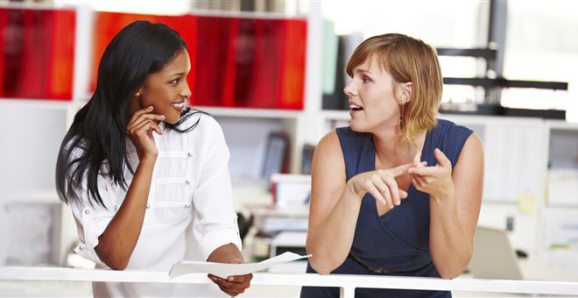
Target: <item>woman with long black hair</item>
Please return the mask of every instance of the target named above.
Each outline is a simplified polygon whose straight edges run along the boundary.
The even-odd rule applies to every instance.
[[[79,250],[102,266],[117,270],[132,269],[168,271],[173,264],[184,258],[226,263],[242,263],[241,246],[233,205],[228,163],[229,153],[221,128],[211,116],[186,107],[191,93],[186,78],[191,66],[186,45],[177,32],[163,24],[138,21],[128,25],[117,34],[106,48],[99,65],[97,87],[91,99],[77,114],[61,145],[56,170],[56,184],[60,198],[70,205],[75,219],[81,244]],[[248,288],[252,274],[224,279],[209,275],[222,292],[217,290],[201,293],[199,287],[151,284],[93,283],[94,296],[214,296],[218,294],[238,295]]]

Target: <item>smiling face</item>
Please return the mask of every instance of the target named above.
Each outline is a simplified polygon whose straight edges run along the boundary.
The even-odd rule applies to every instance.
[[[379,66],[378,61],[373,54],[362,63],[353,69],[352,79],[344,89],[345,94],[349,97],[349,102],[351,121],[350,125],[354,131],[374,133],[383,128],[399,128],[400,108],[400,86],[385,69]]]
[[[144,108],[150,106],[154,107],[153,113],[165,116],[165,121],[169,123],[174,124],[179,121],[181,113],[184,109],[191,94],[186,78],[191,68],[188,52],[184,49],[177,53],[177,54],[164,68],[157,72],[149,74],[134,99],[137,104],[131,105],[137,109]],[[133,107],[131,114],[135,112]]]

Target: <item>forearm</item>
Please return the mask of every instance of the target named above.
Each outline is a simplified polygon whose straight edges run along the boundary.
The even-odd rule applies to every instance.
[[[471,257],[473,248],[466,235],[464,226],[459,217],[454,196],[448,199],[440,200],[430,198],[430,210],[431,214],[430,223],[430,247],[433,260],[435,266],[442,278],[453,278],[460,275],[469,262]]]
[[[356,227],[359,212],[363,195],[356,194],[347,186],[335,206],[327,216],[325,220],[313,227],[309,226],[307,241],[307,252],[312,255],[309,261],[314,269],[321,274],[328,274],[342,264],[348,255],[352,245]]]
[[[208,262],[227,263],[243,263],[243,257],[237,246],[232,243],[228,243],[230,244],[223,245],[214,250],[209,256],[207,260]]]
[[[119,209],[103,233],[99,238],[99,244],[95,249],[100,259],[111,268],[117,270],[123,270],[128,264],[141,232],[143,223],[149,194],[154,166],[156,158],[143,158],[140,162],[123,202]]]

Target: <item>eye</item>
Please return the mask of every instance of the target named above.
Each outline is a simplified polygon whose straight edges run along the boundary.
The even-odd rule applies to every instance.
[[[175,78],[177,79],[174,79],[170,81],[169,80],[169,84],[173,85],[177,85],[180,81],[180,78]]]
[[[363,83],[366,83],[371,81],[371,80],[370,78],[366,76],[362,76],[361,79]]]

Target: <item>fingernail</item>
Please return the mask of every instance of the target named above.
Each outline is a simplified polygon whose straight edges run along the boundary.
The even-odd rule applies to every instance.
[[[228,277],[227,281],[228,279],[228,281],[232,281],[235,279],[232,277]]]

